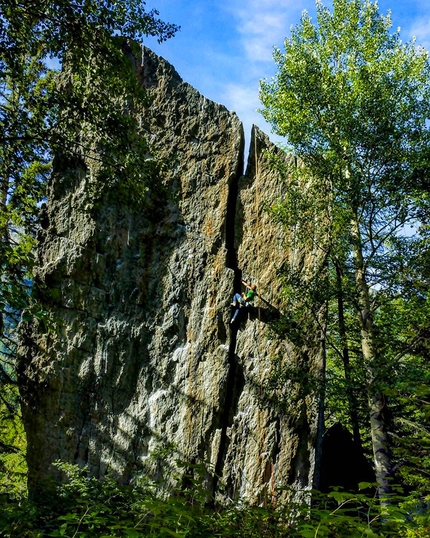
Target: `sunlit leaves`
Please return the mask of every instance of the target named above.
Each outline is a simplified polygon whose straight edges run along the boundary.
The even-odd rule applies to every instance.
[[[156,10],[147,10],[145,2],[138,0],[118,1],[102,0],[0,0],[0,328],[0,386],[15,382],[16,329],[20,320],[33,320],[49,331],[48,315],[38,307],[32,295],[32,275],[37,237],[40,226],[40,211],[47,193],[46,188],[54,156],[64,162],[97,162],[98,181],[85,195],[94,203],[108,187],[118,186],[138,203],[145,194],[148,182],[154,179],[160,168],[155,159],[147,164],[148,145],[137,120],[138,106],[143,107],[145,95],[137,80],[129,44],[134,40],[141,42],[144,35],[153,35],[162,41],[174,35],[178,26],[161,21]],[[2,439],[2,423],[0,419],[0,443]]]
[[[403,43],[398,31],[391,32],[391,17],[380,15],[377,4],[367,0],[333,0],[332,11],[318,1],[316,23],[306,13],[285,41],[285,51],[275,50],[276,75],[271,81],[262,81],[260,96],[264,107],[262,113],[277,133],[286,137],[287,145],[299,159],[300,165],[283,173],[288,183],[284,200],[272,208],[273,217],[285,224],[296,243],[293,248],[314,248],[327,263],[327,272],[315,271],[314,280],[325,295],[328,307],[325,328],[329,370],[327,393],[331,409],[343,416],[344,405],[335,406],[342,372],[335,362],[343,358],[345,366],[345,395],[351,388],[368,393],[372,417],[378,417],[379,424],[373,423],[374,441],[379,443],[377,431],[388,431],[390,419],[382,392],[392,397],[399,415],[395,426],[405,432],[408,411],[399,403],[404,394],[413,394],[417,387],[412,374],[414,362],[428,353],[424,344],[430,323],[428,308],[429,247],[427,226],[428,216],[428,173],[430,162],[430,66],[428,53],[413,42]],[[301,303],[314,301],[314,287],[291,266],[282,272],[288,289]],[[374,446],[375,459],[388,451],[387,433],[383,445]],[[419,424],[426,416],[420,412],[414,418]],[[388,475],[390,466],[387,457],[383,463]],[[406,383],[400,388],[401,378]]]

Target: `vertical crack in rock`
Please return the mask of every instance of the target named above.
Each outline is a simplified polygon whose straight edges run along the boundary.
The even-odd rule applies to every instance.
[[[239,179],[242,173],[238,174],[230,183],[227,203],[226,224],[226,233],[225,242],[227,251],[226,258],[226,267],[236,271],[237,269],[237,255],[235,245],[235,229],[236,209],[238,194],[238,185]]]
[[[213,497],[215,498],[217,490],[219,479],[222,475],[226,453],[228,446],[228,441],[227,430],[233,420],[234,410],[235,409],[234,402],[237,403],[239,394],[244,385],[238,387],[237,370],[237,364],[235,355],[236,337],[237,330],[232,330],[231,338],[228,357],[228,371],[224,403],[222,410],[221,425],[221,430],[218,455],[215,467],[215,475],[213,483]]]
[[[233,403],[238,401],[239,394],[243,387],[243,382],[239,383],[237,376],[237,362],[235,353],[237,337],[237,329],[234,323],[230,330],[230,340],[228,354],[228,371],[226,385],[224,402],[221,411],[220,437],[218,454],[215,466],[215,470],[212,491],[213,499],[216,495],[219,479],[222,475],[225,456],[228,444],[227,430],[232,421],[235,407]],[[227,204],[226,223],[226,235],[225,242],[227,251],[226,258],[226,267],[231,270],[234,276],[233,281],[233,288],[231,296],[240,291],[242,276],[242,272],[237,266],[237,255],[235,245],[235,233],[239,178],[243,175],[241,171],[233,180],[230,184]],[[242,147],[242,154],[239,161],[243,163],[243,157],[244,153]]]
[[[223,419],[222,440],[216,468],[222,475],[222,486],[216,494],[231,498],[244,498],[257,503],[274,502],[276,498],[276,487],[289,485],[305,491],[311,484],[315,468],[315,443],[318,435],[315,408],[316,397],[309,394],[297,401],[295,395],[299,388],[294,380],[286,381],[286,386],[272,389],[274,364],[283,364],[282,368],[293,368],[301,362],[306,369],[319,370],[320,349],[312,343],[312,349],[305,350],[289,341],[285,333],[276,336],[268,324],[282,315],[282,284],[277,275],[278,268],[291,261],[296,253],[285,247],[287,230],[273,222],[266,209],[283,197],[285,186],[282,178],[270,166],[265,152],[277,154],[280,159],[291,159],[271,143],[266,135],[253,126],[246,173],[238,180],[238,191],[231,193],[230,227],[235,233],[226,238],[231,247],[228,261],[234,272],[234,291],[239,292],[242,274],[247,282],[257,283],[259,295],[254,308],[249,309],[246,316],[240,316],[231,332],[228,385],[231,394],[226,395]],[[313,262],[312,253],[300,252],[304,270]]]

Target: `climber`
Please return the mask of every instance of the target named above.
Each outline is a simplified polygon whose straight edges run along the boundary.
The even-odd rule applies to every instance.
[[[242,282],[249,290],[247,293],[243,292],[242,294],[236,293],[233,298],[232,306],[236,307],[236,310],[230,322],[230,324],[234,322],[239,312],[240,308],[246,308],[250,306],[249,304],[254,298],[257,294],[256,290],[257,288],[256,284],[250,285],[243,281]]]

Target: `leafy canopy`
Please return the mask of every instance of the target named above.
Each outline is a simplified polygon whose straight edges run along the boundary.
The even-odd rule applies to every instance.
[[[295,175],[309,174],[306,182],[309,192],[308,203],[302,199],[300,181],[293,182],[290,189],[297,203],[306,208],[306,216],[311,222],[316,211],[326,226],[321,234],[332,235],[331,249],[339,245],[337,256],[345,261],[345,251],[355,240],[351,233],[351,221],[355,212],[362,240],[361,247],[369,268],[367,276],[374,286],[394,285],[401,262],[395,257],[413,247],[410,240],[399,241],[398,237],[405,229],[405,225],[422,222],[428,212],[428,170],[430,151],[430,133],[427,120],[430,116],[430,66],[427,52],[412,41],[405,44],[401,41],[399,31],[390,34],[391,21],[389,16],[380,16],[376,3],[365,0],[334,0],[332,13],[319,2],[317,6],[317,24],[305,13],[285,43],[285,53],[275,49],[274,58],[279,70],[273,80],[261,82],[262,113],[277,133],[286,137],[287,143],[306,166]],[[312,186],[309,177],[318,178]],[[299,212],[291,210],[297,219]]]
[[[393,181],[395,177],[404,178],[408,163],[429,145],[426,120],[429,116],[429,72],[428,53],[412,41],[403,45],[399,31],[390,34],[391,21],[389,16],[380,16],[377,4],[366,0],[334,0],[332,13],[318,1],[317,8],[317,26],[304,12],[300,24],[293,29],[291,37],[285,40],[285,53],[275,49],[274,58],[279,71],[273,81],[263,81],[261,87],[262,113],[277,133],[284,136],[298,154],[309,164],[316,155],[324,159],[324,165],[331,164],[331,169],[343,175],[348,165],[352,180],[355,174],[361,175],[370,172],[368,164],[377,160],[383,161],[383,169],[379,171],[380,177]],[[405,163],[401,158],[412,153]]]
[[[377,4],[366,0],[333,0],[333,12],[318,2],[316,25],[305,12],[300,22],[285,41],[285,53],[275,49],[274,57],[278,70],[274,79],[261,82],[262,113],[278,134],[285,136],[287,143],[304,165],[289,172],[286,203],[275,206],[275,214],[289,226],[295,226],[301,240],[316,243],[341,271],[346,287],[357,286],[358,270],[362,271],[365,287],[381,300],[384,295],[389,299],[401,293],[423,293],[422,284],[419,291],[414,282],[413,274],[418,275],[417,285],[425,271],[428,247],[426,223],[429,211],[428,176],[430,149],[430,67],[428,53],[413,42],[402,43],[399,31],[390,33],[391,17],[379,15]],[[421,238],[411,235],[408,226],[420,232]],[[349,295],[351,300],[360,292],[355,288]]]
[[[122,180],[132,186],[141,187],[152,170],[146,161],[148,146],[132,112],[135,101],[146,99],[138,84],[129,55],[131,40],[141,41],[145,35],[158,36],[159,42],[172,37],[178,29],[176,25],[160,21],[157,10],[146,11],[145,2],[137,0],[115,2],[110,0],[0,0],[0,263],[3,277],[0,284],[0,332],[9,337],[10,330],[20,318],[22,311],[29,306],[31,269],[41,201],[46,195],[45,189],[54,154],[66,160],[91,158],[98,163],[99,176],[110,182]],[[13,354],[13,343],[4,339],[4,349]],[[59,63],[61,70],[50,67]]]
[[[31,296],[31,282],[37,233],[40,227],[40,207],[47,194],[46,187],[54,156],[67,166],[80,166],[85,169],[89,160],[96,165],[100,188],[96,195],[100,196],[102,187],[117,184],[134,196],[142,196],[149,178],[153,177],[156,164],[148,162],[148,145],[136,119],[135,108],[145,102],[145,91],[139,86],[131,56],[132,41],[142,42],[145,35],[157,36],[160,42],[173,36],[179,27],[159,19],[157,10],[147,10],[145,2],[140,0],[0,0],[0,267],[2,275],[0,282],[0,384],[15,383],[16,327],[21,319],[43,319],[45,315]],[[6,403],[16,409],[17,399],[8,398]],[[86,192],[90,198],[94,193]]]
[[[373,447],[379,482],[384,488],[392,467],[389,460],[389,439],[385,395],[394,382],[389,364],[394,355],[399,360],[412,350],[411,343],[429,327],[429,318],[423,315],[418,323],[409,308],[402,309],[403,327],[416,325],[416,332],[394,346],[394,324],[399,324],[397,303],[402,296],[411,301],[428,303],[426,286],[429,248],[426,224],[429,215],[428,180],[430,149],[430,66],[428,53],[412,41],[403,44],[399,31],[391,32],[391,17],[379,14],[377,3],[366,0],[333,0],[333,11],[318,3],[316,25],[305,12],[300,22],[285,41],[285,51],[274,50],[277,74],[272,80],[261,82],[262,113],[276,133],[285,136],[288,146],[300,159],[302,166],[289,170],[285,199],[274,208],[275,217],[294,230],[295,239],[311,247],[327,265],[329,284],[319,285],[329,304],[326,336],[328,345],[337,347],[339,357],[352,348],[358,361],[365,365]],[[306,295],[311,287],[290,266],[285,277],[291,288]],[[321,279],[321,271],[314,271],[316,287]],[[342,293],[342,309],[338,300]]]

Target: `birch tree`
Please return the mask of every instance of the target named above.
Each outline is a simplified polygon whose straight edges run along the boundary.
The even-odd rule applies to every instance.
[[[390,16],[380,15],[377,4],[366,0],[333,0],[332,12],[318,1],[316,24],[305,11],[300,22],[285,41],[285,51],[275,50],[274,55],[277,71],[274,79],[261,82],[260,98],[263,105],[262,113],[277,134],[285,136],[288,148],[298,156],[313,179],[313,193],[320,201],[325,199],[325,235],[331,240],[322,242],[339,279],[347,283],[349,303],[355,312],[356,326],[360,338],[362,357],[367,373],[369,415],[375,470],[381,498],[390,492],[389,483],[392,471],[384,389],[384,353],[377,336],[376,316],[379,308],[401,292],[403,271],[407,264],[408,245],[415,241],[408,230],[418,228],[427,209],[427,174],[430,152],[430,77],[428,53],[412,41],[403,44],[399,30],[392,32]]]

